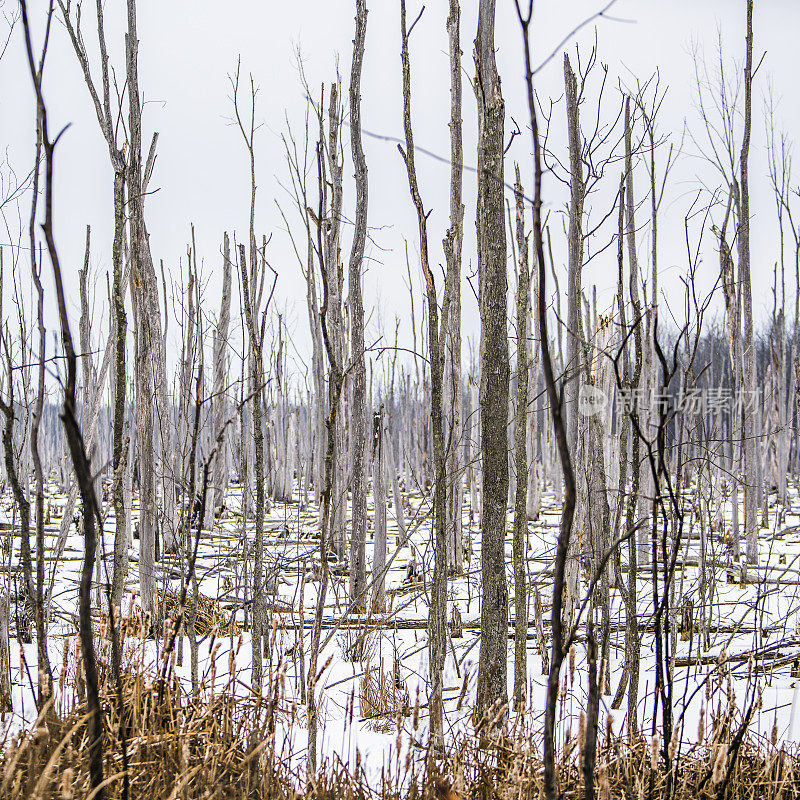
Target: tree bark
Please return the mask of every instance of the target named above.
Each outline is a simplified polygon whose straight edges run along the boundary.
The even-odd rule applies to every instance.
[[[7,595],[4,591],[0,596],[0,718],[5,722],[5,715],[9,712],[13,713],[13,701],[10,660],[9,625],[9,600]]]
[[[638,730],[639,651],[640,645],[638,635],[638,571],[639,551],[636,512],[642,479],[648,466],[644,458],[640,464],[641,442],[638,433],[634,431],[631,444],[631,484],[626,516],[625,531],[628,538],[629,559],[626,616],[626,653],[629,657],[628,726],[629,737],[635,737]],[[634,212],[635,203],[633,177],[630,105],[630,101],[626,105],[625,137],[626,141],[625,195],[624,206],[627,245],[629,262],[629,290],[632,312],[634,351],[634,366],[629,386],[633,399],[633,407],[625,424],[630,422],[631,415],[639,415],[638,390],[642,380],[643,358],[642,314],[639,293],[639,276],[635,237],[636,230]],[[647,526],[647,516],[641,526]]]
[[[263,599],[263,536],[265,495],[264,462],[264,441],[262,415],[263,358],[262,349],[264,328],[258,329],[255,319],[257,310],[253,304],[255,300],[250,296],[251,278],[247,271],[247,260],[244,245],[239,244],[240,273],[249,346],[250,378],[252,394],[252,420],[255,451],[254,463],[255,475],[255,525],[252,605],[253,609],[252,644],[252,681],[254,691],[260,692],[262,684],[262,665],[263,649],[262,638],[265,633]]]
[[[742,342],[744,395],[741,399],[744,417],[743,423],[744,443],[744,470],[745,530],[747,562],[752,565],[758,561],[758,536],[757,505],[758,487],[755,477],[757,472],[758,444],[754,408],[747,408],[755,399],[756,388],[755,351],[753,332],[750,237],[749,158],[752,119],[753,37],[753,0],[746,0],[747,21],[746,34],[746,55],[744,69],[744,122],[743,141],[740,156],[740,203],[739,224],[737,233],[740,289],[742,296],[743,333]]]
[[[356,214],[353,240],[349,264],[349,306],[351,326],[351,373],[352,387],[350,415],[351,433],[350,451],[352,455],[351,492],[352,502],[350,552],[350,602],[356,602],[358,608],[364,608],[366,601],[366,537],[367,515],[366,436],[367,417],[365,348],[364,339],[364,311],[361,284],[361,277],[367,228],[368,186],[367,166],[361,139],[361,105],[360,84],[365,45],[367,14],[366,0],[356,0],[356,24],[350,86],[350,123],[352,156],[355,169],[356,201]]]
[[[38,680],[37,708],[41,711],[53,692],[52,672],[48,654],[44,600],[44,566],[45,552],[44,529],[44,507],[45,481],[40,452],[39,438],[45,398],[46,334],[44,319],[44,291],[41,279],[41,262],[37,265],[34,229],[37,203],[35,186],[30,221],[29,234],[31,249],[31,271],[37,299],[37,317],[38,339],[37,390],[31,422],[30,450],[35,478],[35,506],[36,576],[35,593],[32,598],[33,602],[37,642]],[[41,128],[37,119],[37,153],[35,169],[38,178],[41,149]],[[87,227],[87,259],[89,232]]]
[[[505,567],[506,517],[509,479],[508,448],[509,353],[506,318],[507,312],[506,241],[504,213],[504,104],[495,59],[495,0],[480,0],[475,51],[476,73],[475,87],[478,109],[478,181],[477,222],[481,349],[480,406],[483,498],[481,561],[482,586],[481,633],[476,711],[476,719],[491,713],[491,707],[507,705],[507,649],[508,595]]]
[[[461,352],[461,272],[464,208],[462,200],[463,165],[461,49],[460,42],[460,0],[450,0],[450,10],[447,22],[449,47],[451,112],[450,116],[451,168],[450,203],[450,225],[442,242],[447,268],[446,281],[448,286],[449,312],[448,318],[443,320],[445,351],[444,382],[447,472],[447,535],[448,567],[453,574],[460,575],[463,571],[462,522],[463,492],[463,446]]]
[[[429,704],[430,714],[431,747],[438,749],[443,748],[443,674],[446,655],[447,595],[446,464],[445,456],[443,399],[444,339],[442,334],[448,315],[449,300],[446,288],[442,316],[442,330],[439,324],[439,310],[433,273],[429,263],[427,224],[428,216],[425,212],[417,180],[411,111],[411,87],[409,45],[409,32],[407,28],[405,0],[401,0],[400,7],[402,44],[401,57],[403,80],[403,105],[405,149],[397,145],[406,165],[410,192],[417,215],[421,267],[426,286],[430,369],[430,409],[434,470],[433,483],[434,499],[432,536],[434,549],[434,568],[428,618],[430,686]]]
[[[228,439],[226,429],[226,417],[228,410],[227,382],[228,378],[228,342],[230,322],[232,271],[230,252],[230,241],[227,232],[224,236],[223,251],[223,280],[220,313],[213,339],[213,396],[212,403],[213,433],[214,437],[221,436],[214,464],[212,513],[223,507],[228,481]]]
[[[384,448],[386,443],[384,411],[382,406],[373,416],[373,444],[372,453],[373,475],[374,525],[374,550],[372,571],[373,579],[372,604],[374,612],[383,613],[385,605],[384,593],[387,544],[387,525],[386,498]]]
[[[136,0],[127,0],[126,71],[129,106],[128,118],[130,145],[127,178],[129,205],[131,280],[138,335],[136,359],[137,439],[139,447],[140,532],[140,592],[142,611],[155,619],[155,585],[154,564],[158,519],[158,508],[156,492],[156,442],[154,422],[154,398],[157,398],[162,448],[164,436],[170,425],[169,409],[166,398],[166,367],[157,278],[153,267],[144,215],[144,195],[153,159],[152,150],[147,164],[142,165],[142,118],[138,76],[138,49]],[[163,499],[164,549],[173,549],[175,545],[173,525],[174,491],[166,491]]]
[[[578,412],[582,331],[580,319],[580,307],[582,288],[583,242],[583,219],[585,196],[582,156],[582,143],[579,113],[578,82],[566,52],[564,58],[564,72],[570,168],[570,199],[569,208],[566,360],[565,369],[567,378],[564,387],[567,436],[571,452],[575,453],[578,446],[579,417]],[[572,537],[567,557],[566,576],[566,597],[563,611],[566,631],[571,629],[579,601],[580,549],[580,537]],[[577,514],[582,517],[585,512],[583,501],[578,503]]]
[[[126,361],[127,318],[124,306],[123,243],[125,219],[124,196],[125,171],[123,167],[114,173],[114,236],[112,256],[113,270],[113,288],[112,292],[114,323],[115,378],[113,384],[113,414],[112,465],[114,478],[113,501],[115,520],[115,528],[111,602],[114,609],[121,609],[125,577],[127,570],[127,514],[124,482],[117,478],[123,468],[123,445],[127,381]]]
[[[516,214],[516,234],[518,255],[516,313],[517,339],[517,384],[515,434],[515,454],[516,484],[513,539],[515,627],[514,694],[515,710],[522,711],[526,706],[527,667],[528,602],[526,576],[528,465],[527,438],[529,362],[528,323],[530,304],[530,275],[528,261],[528,241],[525,231],[524,208],[524,194],[517,165],[515,188]]]

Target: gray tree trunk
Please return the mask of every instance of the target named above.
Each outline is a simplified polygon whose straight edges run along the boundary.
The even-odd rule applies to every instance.
[[[524,206],[524,194],[517,165],[515,188],[516,214],[516,234],[518,255],[516,313],[517,341],[517,384],[515,430],[515,449],[516,489],[514,501],[513,557],[514,566],[515,644],[514,677],[514,706],[519,711],[524,710],[526,704],[527,672],[528,603],[526,577],[528,465],[528,444],[527,440],[529,359],[530,276],[528,258],[528,241],[525,231]]]
[[[154,158],[154,147],[152,147],[146,164],[142,165],[142,118],[138,76],[138,42],[135,0],[127,0],[128,28],[126,42],[126,72],[129,107],[128,119],[130,144],[127,177],[129,204],[129,233],[131,268],[131,291],[137,323],[137,338],[135,371],[137,407],[137,429],[140,500],[140,594],[143,612],[155,616],[155,586],[154,563],[158,518],[156,475],[156,433],[153,398],[157,397],[160,438],[163,449],[169,445],[163,441],[171,429],[166,390],[166,362],[161,319],[158,284],[152,260],[144,217],[144,198]],[[162,517],[165,549],[175,549],[174,517],[174,489],[164,492]]]
[[[130,458],[123,460],[127,379],[126,369],[127,319],[124,305],[125,283],[123,272],[123,248],[125,217],[124,191],[125,173],[124,168],[115,171],[114,186],[114,237],[112,255],[113,272],[112,299],[113,314],[112,333],[114,344],[114,366],[112,386],[113,408],[113,443],[112,447],[113,503],[115,518],[115,529],[111,597],[113,609],[121,609],[124,584],[128,566],[128,507],[125,496],[125,486],[122,475]]]
[[[754,408],[749,408],[756,395],[755,344],[754,344],[751,276],[749,171],[749,156],[752,120],[753,40],[753,0],[746,0],[747,14],[746,43],[746,55],[744,69],[744,131],[739,163],[740,169],[740,209],[737,232],[739,281],[742,295],[743,333],[742,341],[744,398],[742,396],[744,445],[744,473],[745,531],[747,562],[752,565],[758,561],[758,532],[757,509],[758,484],[755,479],[758,469],[758,444]]]
[[[507,704],[507,655],[508,592],[505,568],[505,543],[508,488],[508,439],[509,357],[507,326],[506,236],[504,214],[504,104],[495,59],[495,0],[480,0],[475,48],[476,74],[475,86],[478,109],[478,187],[477,216],[481,351],[480,404],[483,507],[481,560],[482,582],[481,632],[476,712],[477,719],[488,713],[495,703]]]
[[[373,416],[373,439],[372,446],[374,518],[374,539],[372,573],[373,578],[372,599],[373,612],[382,613],[385,608],[384,590],[385,582],[384,570],[386,565],[387,543],[387,524],[385,476],[386,472],[385,461],[386,432],[383,405]]]
[[[462,523],[463,489],[463,445],[464,427],[461,419],[462,403],[461,350],[461,268],[464,208],[462,200],[463,165],[462,118],[462,92],[459,0],[450,0],[450,9],[447,24],[449,47],[451,112],[450,117],[451,165],[450,207],[450,225],[443,241],[443,245],[447,268],[447,290],[449,301],[449,317],[442,320],[443,335],[445,348],[444,388],[447,470],[447,541],[448,567],[453,574],[461,574],[463,570]]]
[[[92,356],[91,337],[91,314],[89,303],[88,275],[91,231],[87,225],[84,264],[83,270],[79,270],[79,285],[80,307],[79,332],[81,388],[81,407],[88,410],[92,399],[97,393],[97,377]],[[104,579],[103,550],[102,540],[96,550],[95,563],[95,581],[93,603],[98,610],[102,607],[103,599],[102,587]],[[100,474],[97,474],[94,481],[94,493],[97,498],[102,498]],[[37,452],[32,454],[35,462],[39,461],[38,448],[37,443]],[[91,459],[95,454],[94,449],[87,451]],[[39,514],[37,508],[37,533]],[[43,398],[43,373],[42,376],[42,400]],[[36,437],[38,443],[38,430]]]
[[[6,713],[13,713],[13,700],[10,661],[9,626],[9,601],[7,595],[4,590],[0,597],[0,713],[4,722]]]
[[[228,398],[226,389],[228,380],[228,339],[229,333],[232,277],[229,237],[225,232],[223,247],[223,277],[220,313],[213,339],[213,394],[212,398],[213,438],[218,441],[213,468],[213,500],[210,504],[212,513],[222,507],[227,489],[229,464],[228,459],[228,451],[227,416],[229,412]]]
[[[367,18],[366,0],[356,0],[356,31],[353,48],[350,90],[350,123],[352,156],[355,169],[356,199],[356,214],[353,240],[349,264],[349,308],[351,324],[351,372],[352,388],[350,412],[352,469],[351,480],[352,514],[350,548],[350,600],[363,608],[366,600],[366,536],[367,514],[366,435],[367,418],[365,349],[364,338],[364,311],[361,284],[361,277],[367,229],[368,187],[368,175],[361,137],[361,75],[365,45]]]
[[[429,265],[427,223],[428,219],[418,187],[411,115],[411,86],[409,48],[409,33],[406,27],[405,0],[401,0],[400,7],[402,43],[401,55],[403,82],[403,109],[405,140],[405,150],[399,147],[406,166],[411,197],[417,214],[420,260],[426,291],[427,302],[428,344],[430,367],[430,393],[424,390],[430,411],[433,457],[433,520],[432,537],[434,549],[434,568],[428,617],[429,657],[431,687],[429,697],[431,746],[438,749],[443,748],[443,675],[446,652],[447,596],[447,552],[446,507],[447,495],[443,395],[445,348],[445,332],[449,315],[449,288],[446,280],[441,327],[439,323],[439,310],[433,273]],[[425,425],[423,436],[417,436],[418,441],[423,440],[429,427]],[[423,414],[418,414],[421,425]]]
[[[577,79],[566,52],[564,58],[564,72],[570,166],[570,190],[568,244],[568,264],[566,358],[565,368],[567,377],[564,386],[564,403],[567,438],[571,452],[575,453],[578,445],[579,418],[578,413],[578,396],[580,380],[580,343],[583,336],[580,321],[580,307],[582,288],[583,240],[583,219],[585,196],[582,157],[582,140],[580,127]],[[580,536],[573,536],[570,540],[567,556],[565,580],[564,623],[566,632],[571,629],[579,601],[580,547]],[[579,498],[576,513],[579,518],[576,522],[576,530],[580,530],[580,519],[585,511],[580,498],[583,493],[579,491]]]

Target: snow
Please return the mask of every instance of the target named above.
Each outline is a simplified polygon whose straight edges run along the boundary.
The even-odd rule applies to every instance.
[[[757,686],[762,698],[751,724],[752,734],[769,740],[776,725],[779,742],[795,742],[800,734],[800,680],[792,675],[795,660],[800,664],[800,524],[798,490],[793,485],[783,521],[778,525],[778,506],[771,506],[770,528],[761,529],[759,563],[750,567],[751,584],[727,583],[727,574],[738,576],[738,564],[712,569],[709,648],[696,631],[687,641],[675,636],[674,714],[681,727],[681,747],[687,747],[697,740],[699,718],[734,702],[741,711],[755,696]],[[319,665],[327,664],[315,689],[320,700],[320,757],[353,765],[358,755],[368,776],[377,777],[385,767],[401,763],[409,751],[420,754],[427,740],[427,694],[428,658],[425,625],[428,609],[424,583],[407,582],[406,567],[413,556],[429,579],[433,567],[427,499],[411,496],[410,540],[401,546],[386,578],[388,614],[372,616],[365,644],[368,660],[352,662],[346,651],[361,631],[362,618],[352,616],[335,632],[325,626]],[[310,578],[300,585],[317,554],[318,542],[308,536],[317,527],[318,511],[295,504],[274,504],[266,521],[265,566],[279,575],[272,614],[276,626],[270,659],[265,660],[265,673],[282,671],[284,692],[278,749],[299,766],[304,762],[307,734],[301,694],[298,643],[302,635],[307,670],[318,582]],[[480,606],[479,566],[480,530],[465,508],[464,538],[471,537],[473,551],[464,575],[449,581],[448,620],[455,605],[462,614],[464,636],[449,640],[444,679],[446,736],[453,740],[472,731],[471,718],[476,692]],[[200,593],[217,599],[243,626],[241,493],[234,485],[225,501],[227,510],[212,531],[202,531],[196,567]],[[57,709],[73,699],[78,578],[81,565],[82,538],[73,525],[55,575],[48,636],[48,651],[57,689]],[[243,698],[251,695],[251,644],[248,632],[200,641],[198,665],[205,693],[227,691]],[[548,606],[559,506],[552,493],[545,493],[541,518],[529,524],[528,581],[537,584],[543,601]],[[36,717],[34,697],[37,670],[36,643],[20,647],[11,639],[14,714],[4,720],[6,734],[33,724]],[[586,646],[579,635],[574,675],[565,667],[566,694],[560,703],[557,741],[563,743],[569,731],[574,738],[587,697]],[[398,739],[395,709],[382,719],[368,719],[361,710],[362,680],[367,667],[391,686],[400,679],[392,695],[397,702],[407,695],[402,737]],[[681,557],[687,564],[676,572],[672,626],[677,625],[682,597],[694,599],[695,621],[699,619],[699,537],[682,544]],[[535,637],[531,604],[528,668],[529,701],[524,723],[534,732],[542,726],[546,687]],[[639,729],[650,732],[654,706],[655,658],[653,635],[642,634],[639,700]],[[617,592],[612,590],[611,687],[613,697],[624,663],[624,609]],[[155,673],[160,667],[163,641],[127,639],[125,659]],[[347,577],[332,576],[324,613],[326,623],[343,620],[347,610]],[[186,564],[171,556],[159,563],[159,584],[179,593]],[[639,607],[641,624],[648,622],[653,611],[649,569],[640,569]],[[48,547],[54,544],[64,496],[52,485],[47,494],[53,523],[45,527]],[[624,730],[626,701],[618,712],[610,710],[611,696],[601,697],[601,731],[609,714],[615,731]],[[128,608],[137,585],[137,541],[132,542],[124,608]],[[183,663],[174,668],[185,690],[191,691],[188,641],[182,642]],[[3,551],[9,590],[13,595],[17,559],[5,539]],[[721,670],[716,660],[723,651],[730,657],[769,650],[772,658],[729,660]],[[14,523],[11,497],[0,497],[0,523]],[[726,548],[715,533],[708,558],[728,559]],[[397,526],[389,508],[389,558],[397,544]],[[70,642],[66,686],[60,690],[66,640]],[[513,685],[513,639],[509,639],[508,662],[509,694]],[[513,582],[509,523],[508,573],[513,615]],[[109,546],[112,515],[106,521],[105,549]],[[689,656],[712,663],[680,665]],[[235,652],[235,675],[229,675],[230,650]],[[253,532],[250,518],[245,536],[251,546]],[[301,593],[305,628],[299,629]],[[723,528],[730,524],[728,507],[723,512]],[[511,723],[524,721],[512,712]]]

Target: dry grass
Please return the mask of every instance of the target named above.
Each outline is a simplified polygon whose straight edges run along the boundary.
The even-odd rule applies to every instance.
[[[388,732],[396,728],[398,715],[406,718],[410,712],[410,706],[408,692],[404,686],[398,686],[392,673],[384,669],[382,663],[377,667],[372,667],[368,662],[366,668],[360,680],[359,695],[361,715],[373,729],[383,732]]]
[[[122,797],[123,781],[122,737],[125,737],[131,798],[292,798],[292,788],[269,743],[273,741],[277,714],[282,713],[269,698],[234,699],[224,692],[199,701],[185,695],[175,680],[163,684],[128,668],[123,677],[123,706],[120,714],[115,692],[109,690],[103,694],[106,796],[112,798]],[[85,798],[90,796],[85,733],[86,712],[83,703],[64,715],[58,715],[51,709],[40,717],[33,729],[9,740],[0,758],[0,798]]]
[[[544,796],[539,732],[529,728],[530,721],[519,717],[509,731],[482,749],[474,736],[454,741],[445,757],[431,761],[424,750],[411,746],[404,731],[398,731],[395,763],[384,773],[383,784],[369,786],[358,762],[351,769],[341,763],[328,763],[310,786],[306,778],[303,758],[290,753],[282,730],[303,724],[295,707],[284,700],[280,658],[263,696],[233,696],[233,681],[218,688],[206,683],[197,698],[186,693],[168,669],[164,680],[144,668],[130,642],[122,682],[122,707],[106,666],[101,672],[108,680],[103,693],[105,797],[123,798],[123,738],[125,743],[130,799],[177,800],[192,798],[246,800],[296,800],[303,795],[315,800],[482,800],[541,800]],[[698,745],[681,745],[677,738],[666,747],[672,766],[667,770],[661,745],[641,737],[631,742],[612,736],[610,728],[600,733],[595,774],[596,800],[793,800],[800,797],[800,754],[738,735],[742,713],[731,707],[712,718]],[[33,727],[3,743],[0,749],[0,800],[29,798],[90,799],[85,705],[75,687],[64,682],[80,675],[80,665],[72,662],[75,646],[64,652],[67,678],[59,683],[58,701],[45,710]],[[383,730],[396,729],[409,705],[407,696],[388,671],[368,665],[358,690],[362,715]],[[562,800],[582,800],[586,794],[580,767],[582,740],[571,738],[557,768]]]

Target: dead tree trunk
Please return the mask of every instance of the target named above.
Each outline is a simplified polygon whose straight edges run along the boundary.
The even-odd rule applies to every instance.
[[[447,21],[450,67],[450,95],[451,103],[450,126],[451,156],[450,225],[443,241],[446,264],[449,302],[449,317],[442,320],[445,349],[444,384],[445,421],[446,427],[447,539],[448,565],[451,572],[459,576],[463,571],[462,521],[463,491],[463,443],[461,361],[461,268],[464,208],[462,200],[463,165],[461,51],[460,40],[460,13],[459,0],[450,0],[450,10]]]
[[[39,443],[41,421],[44,409],[46,354],[46,333],[44,319],[44,291],[41,279],[41,261],[37,265],[35,227],[37,203],[36,186],[34,193],[29,224],[29,233],[32,280],[36,291],[38,340],[37,389],[31,421],[30,451],[33,464],[35,483],[35,500],[36,582],[33,600],[37,642],[38,680],[37,709],[41,710],[53,692],[52,672],[48,654],[44,600],[45,569],[44,508],[45,482]],[[38,177],[42,143],[40,121],[37,116],[37,147],[35,171]],[[89,232],[87,227],[87,255]],[[90,361],[92,356],[86,354]]]
[[[22,570],[22,588],[17,590],[18,598],[18,610],[17,636],[21,643],[31,643],[30,627],[31,619],[35,617],[33,605],[35,594],[33,580],[30,546],[30,525],[31,505],[19,476],[17,458],[14,448],[15,401],[14,390],[14,375],[11,361],[10,346],[4,336],[2,340],[6,356],[8,380],[8,401],[0,400],[0,410],[5,418],[2,435],[5,471],[19,515],[20,545],[20,559]]]
[[[516,230],[518,256],[517,275],[517,396],[514,438],[514,458],[517,480],[514,503],[514,707],[518,710],[525,709],[528,663],[528,594],[526,582],[525,553],[528,536],[528,381],[530,369],[528,362],[528,319],[530,311],[530,272],[528,266],[528,238],[525,233],[525,200],[517,166],[514,193],[517,213]]]
[[[740,290],[742,295],[743,334],[742,341],[744,399],[754,400],[756,393],[755,348],[753,333],[750,236],[749,156],[752,120],[753,38],[753,0],[746,0],[747,17],[746,40],[746,55],[744,69],[744,132],[739,164],[740,168],[740,209],[737,234]],[[743,403],[744,467],[745,534],[747,562],[754,565],[757,561],[758,549],[757,497],[758,487],[755,478],[757,471],[758,447],[755,408],[748,408],[751,402]]]
[[[328,251],[323,243],[322,222],[328,209],[323,150],[322,111],[320,106],[320,139],[317,145],[317,159],[319,198],[317,214],[317,240],[316,247],[322,280],[323,300],[320,310],[320,325],[329,365],[329,411],[326,421],[327,438],[326,443],[324,481],[321,500],[320,555],[321,578],[318,589],[309,665],[307,694],[308,702],[308,754],[307,773],[310,781],[316,780],[317,765],[318,705],[316,690],[318,659],[320,651],[323,615],[329,577],[328,552],[332,521],[331,517],[337,442],[336,429],[344,376],[337,350],[329,329],[328,304],[331,298],[329,291],[333,284],[329,274],[332,270],[339,271],[338,252],[333,253],[335,259],[332,263],[326,260]],[[334,84],[331,91],[330,114],[335,118],[331,120],[331,140],[336,142],[338,135],[338,116],[336,112],[337,92]]]
[[[629,659],[628,726],[629,736],[635,736],[638,729],[639,641],[638,624],[638,569],[641,537],[637,535],[637,528],[647,526],[647,514],[639,524],[636,511],[640,502],[641,488],[646,478],[648,465],[645,458],[641,458],[641,437],[634,432],[631,443],[631,483],[625,520],[625,532],[628,539],[629,558],[626,615],[626,653]],[[620,201],[624,222],[620,219],[620,236],[624,231],[627,244],[629,267],[629,290],[632,318],[634,353],[634,366],[626,389],[631,393],[632,404],[625,421],[629,431],[631,418],[639,420],[641,411],[638,404],[639,390],[642,380],[644,353],[642,311],[639,292],[639,269],[635,238],[636,232],[632,153],[630,100],[627,101],[625,115],[625,141],[626,155],[624,184]]]
[[[547,685],[543,741],[544,789],[547,800],[558,800],[555,730],[561,671],[565,655],[562,610],[567,556],[571,540],[575,506],[575,478],[566,428],[562,412],[562,405],[556,384],[549,347],[545,298],[545,274],[541,211],[542,155],[534,93],[530,35],[530,25],[533,13],[533,2],[528,3],[527,15],[523,13],[518,0],[514,2],[522,32],[525,61],[525,79],[533,148],[534,173],[533,229],[535,257],[538,268],[537,313],[541,342],[542,365],[555,436],[562,467],[564,483],[564,498],[554,570],[552,613],[552,637],[551,661]]]
[[[325,135],[322,102],[319,108],[320,141],[323,148],[323,175],[324,185],[323,209],[326,217],[317,220],[322,229],[324,252],[323,256],[326,267],[322,277],[326,284],[323,290],[327,300],[324,304],[329,338],[336,360],[343,372],[346,355],[346,334],[343,307],[344,280],[340,249],[340,240],[343,194],[343,173],[341,135],[342,111],[338,84],[332,83],[329,96],[327,142]],[[345,556],[347,503],[346,442],[347,419],[344,408],[332,417],[335,425],[332,434],[336,436],[331,493],[332,528],[330,532],[330,544],[335,550],[339,563],[343,562]]]
[[[124,482],[120,479],[125,467],[125,461],[123,457],[127,374],[126,376],[126,354],[127,320],[124,304],[125,293],[123,271],[124,203],[124,192],[125,172],[123,168],[114,173],[114,204],[115,224],[112,256],[113,268],[113,287],[112,292],[114,320],[113,328],[115,360],[113,388],[113,422],[112,467],[114,479],[113,500],[115,519],[115,528],[111,601],[114,609],[121,608],[127,566],[128,530]]]
[[[114,559],[112,579],[112,605],[116,608],[120,607],[127,565],[126,555],[128,522],[123,481],[116,478],[124,471],[123,458],[126,394],[126,354],[127,320],[124,306],[126,278],[123,274],[123,245],[125,225],[125,190],[126,168],[124,152],[118,144],[117,112],[112,109],[111,100],[109,62],[105,37],[103,5],[99,1],[96,6],[101,82],[99,90],[92,77],[89,59],[80,30],[80,15],[73,23],[68,6],[59,0],[62,16],[82,72],[97,118],[99,126],[107,145],[114,176],[113,188],[114,232],[112,255],[113,278],[112,305],[114,321],[113,326],[114,378],[112,382],[113,405],[112,464],[114,480],[113,503],[115,518]],[[94,401],[94,408],[99,409],[99,397],[104,379],[107,360],[105,356],[97,388],[98,396]],[[95,429],[92,421],[90,431]]]
[[[528,240],[525,232],[524,209],[524,194],[517,165],[515,188],[516,214],[516,234],[518,254],[516,313],[517,341],[517,386],[515,432],[515,456],[516,484],[513,539],[515,627],[514,692],[514,705],[517,710],[524,710],[526,704],[528,607],[526,575],[528,464],[527,437],[529,364],[528,323],[530,304],[530,275],[528,261]]]
[[[127,0],[126,72],[129,107],[128,119],[130,144],[127,178],[129,205],[129,234],[132,290],[138,335],[136,365],[137,429],[140,501],[140,586],[142,611],[155,615],[155,587],[154,564],[158,520],[155,421],[159,423],[162,448],[166,448],[164,440],[171,424],[166,395],[166,368],[158,284],[150,253],[149,240],[144,218],[144,198],[154,159],[155,137],[146,164],[142,164],[142,116],[138,77],[138,46],[136,0]],[[174,491],[171,487],[163,496],[164,550],[174,549]],[[158,417],[154,415],[153,397],[157,397]]]
[[[356,30],[353,49],[350,90],[350,123],[352,156],[355,169],[356,199],[356,214],[353,240],[349,264],[349,308],[351,324],[350,346],[352,385],[350,416],[351,434],[350,450],[352,457],[351,491],[352,501],[350,555],[350,602],[361,608],[365,605],[366,577],[367,476],[366,471],[366,428],[367,420],[365,346],[364,341],[364,311],[361,284],[361,276],[367,228],[368,184],[367,166],[361,139],[361,107],[360,84],[365,45],[367,18],[366,0],[356,0]]]
[[[232,274],[229,237],[225,232],[223,248],[223,277],[220,315],[214,332],[213,345],[213,388],[212,403],[213,437],[221,436],[214,464],[213,491],[213,499],[211,505],[212,514],[223,506],[228,482],[228,445],[226,420],[228,412],[227,382],[228,378],[228,341],[230,321]]]
[[[569,207],[566,360],[565,368],[567,376],[564,391],[568,441],[571,452],[575,453],[578,443],[578,399],[580,376],[581,341],[583,337],[580,320],[580,307],[582,288],[583,242],[583,219],[585,196],[577,78],[565,52],[564,59],[564,72],[570,166],[570,200]],[[566,597],[563,611],[566,630],[570,631],[579,601],[580,547],[580,537],[572,537],[567,558],[566,575]],[[581,502],[576,511],[581,519],[586,510]]]
[[[0,717],[4,722],[6,713],[13,712],[13,701],[10,660],[9,625],[9,614],[10,610],[8,596],[4,590],[0,595]]]
[[[480,0],[475,51],[476,73],[475,87],[478,109],[478,186],[477,217],[481,350],[480,403],[482,472],[482,539],[481,556],[482,578],[481,634],[476,712],[476,720],[487,714],[495,704],[507,704],[507,656],[508,592],[505,568],[505,542],[508,489],[508,438],[509,354],[506,318],[507,301],[506,242],[504,211],[504,104],[495,59],[495,0]]]
[[[41,86],[41,65],[37,73],[33,56],[26,4],[22,2],[21,7],[29,69],[35,88],[43,149],[45,158],[44,217],[42,228],[52,266],[56,291],[62,344],[66,367],[61,418],[83,504],[84,557],[82,566],[79,594],[79,625],[88,703],[88,747],[91,787],[98,800],[103,799],[103,725],[91,617],[91,581],[97,538],[97,524],[102,522],[93,488],[92,473],[77,418],[76,405],[77,362],[69,324],[60,262],[53,235],[53,166],[55,143],[49,136],[47,114]]]
[[[255,691],[261,691],[264,624],[263,593],[263,532],[265,499],[264,460],[264,448],[262,414],[263,359],[262,350],[264,325],[259,328],[256,322],[257,310],[250,295],[251,276],[247,272],[247,261],[244,245],[239,245],[240,276],[244,300],[244,309],[249,343],[250,381],[252,392],[252,419],[255,450],[254,464],[255,470],[255,530],[252,604],[253,608],[252,647],[252,683]]]
[[[91,326],[89,302],[88,277],[91,233],[90,226],[87,226],[84,262],[83,270],[79,270],[80,317],[79,322],[80,367],[81,383],[81,408],[88,411],[92,399],[97,391],[96,385],[97,381],[96,371],[91,353]],[[103,564],[102,541],[97,550],[95,570],[95,587],[94,604],[100,610],[102,601]],[[101,482],[98,475],[94,481],[95,496],[101,497]],[[89,451],[90,458],[95,454]],[[39,459],[37,454],[34,460]]]
[[[374,550],[372,571],[373,579],[372,602],[373,610],[380,613],[384,611],[384,596],[386,556],[387,550],[387,523],[384,448],[386,439],[384,414],[383,405],[373,416],[373,445],[372,450],[374,517]]]
[[[442,314],[442,330],[439,324],[439,310],[433,273],[429,265],[427,223],[428,219],[418,187],[411,115],[411,86],[409,48],[409,31],[406,24],[405,0],[401,0],[400,7],[402,44],[401,55],[403,82],[403,108],[405,139],[405,148],[398,146],[406,166],[411,197],[417,213],[420,259],[427,294],[428,343],[430,362],[430,414],[433,444],[434,474],[433,478],[434,506],[432,538],[434,546],[434,568],[428,621],[431,688],[429,697],[431,746],[437,748],[443,747],[443,718],[442,683],[446,649],[447,599],[446,473],[443,400],[444,342],[443,332],[448,318],[449,299],[446,288]]]

